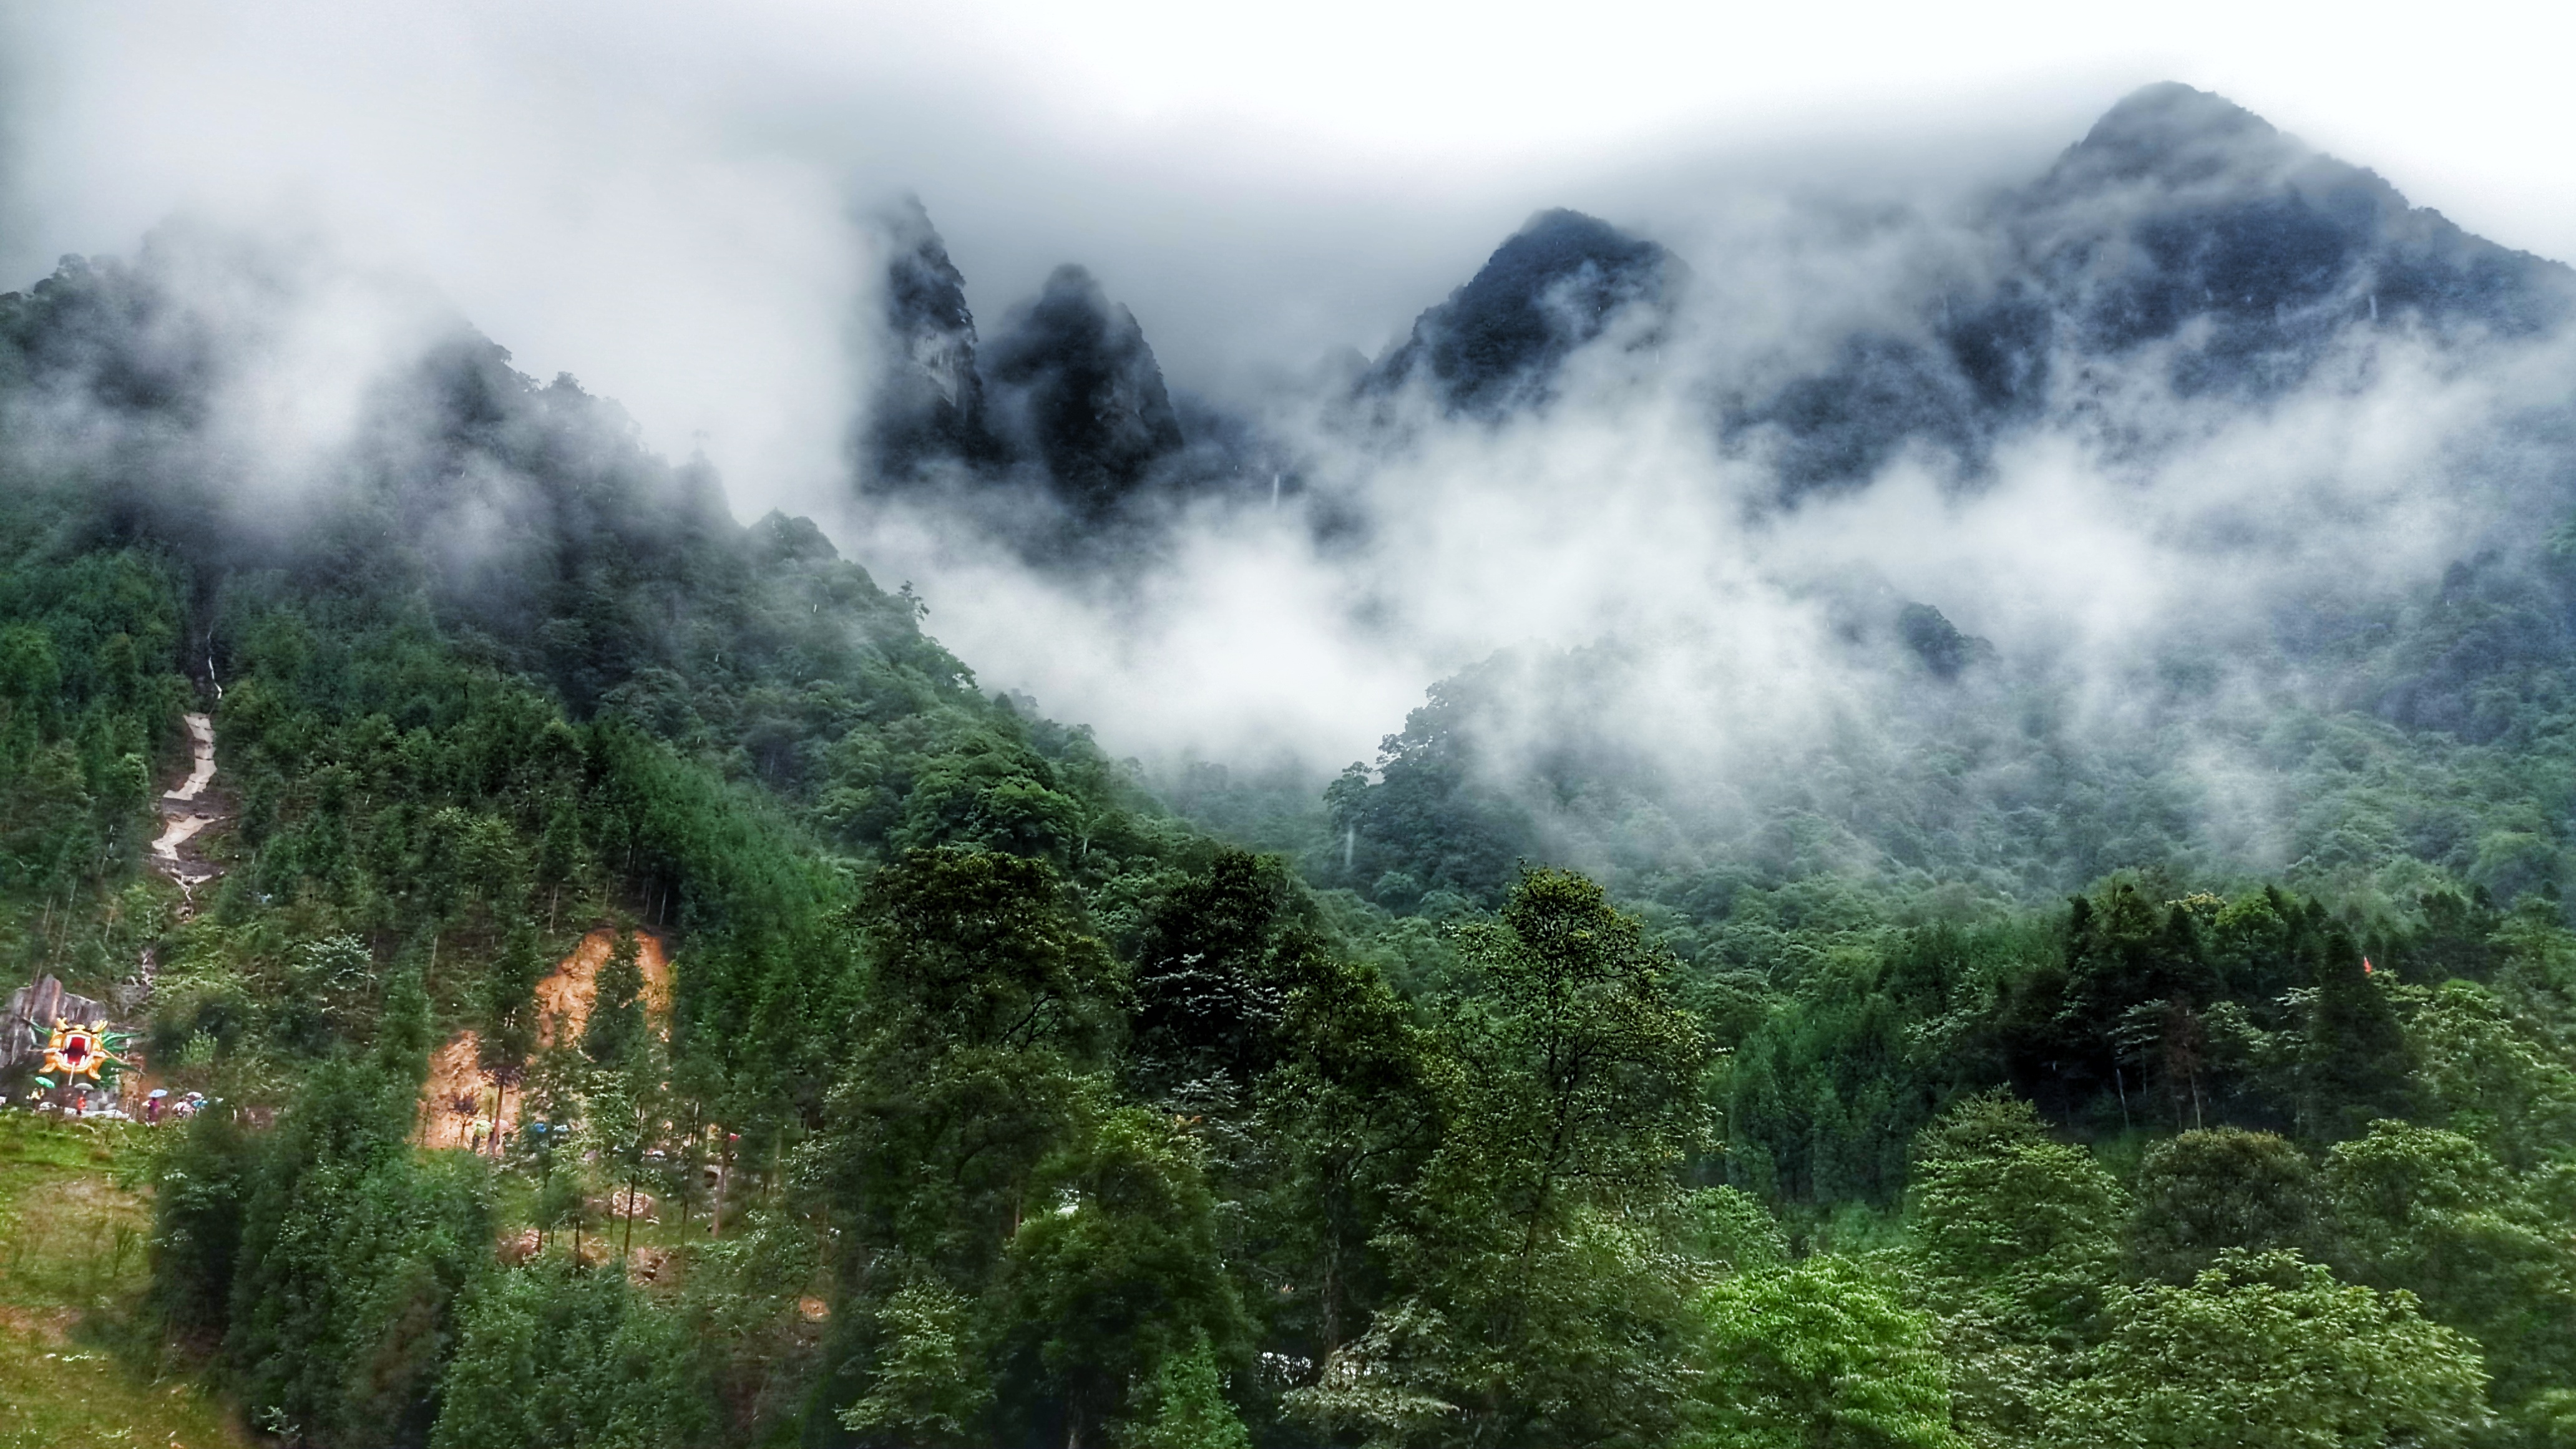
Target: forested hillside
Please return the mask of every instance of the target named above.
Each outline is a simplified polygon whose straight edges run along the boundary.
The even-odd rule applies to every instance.
[[[2021,666],[1931,608],[1858,590],[1848,635],[1887,728],[1698,773],[1621,726],[1670,679],[1619,646],[1506,656],[1462,674],[1319,801],[1206,789],[1175,814],[1089,735],[977,683],[907,586],[890,593],[804,519],[735,520],[709,467],[653,457],[613,403],[513,371],[507,352],[441,312],[414,323],[328,448],[281,449],[251,424],[321,263],[174,223],[126,260],[76,260],[0,307],[0,962],[134,1007],[150,1079],[215,1104],[151,1134],[151,1287],[138,1334],[278,1444],[325,1446],[1040,1446],[2562,1445],[2576,1443],[2576,936],[2563,898],[2571,577],[2555,544],[2466,561],[2436,591],[2266,622],[2260,647],[2171,649],[2115,729],[2087,720],[2072,675]],[[1563,347],[1477,318],[1538,316],[1464,288],[1363,391],[1441,384],[1462,414],[1553,394],[1505,372],[1603,337],[1604,300]],[[221,876],[189,892],[143,866],[157,792],[185,772],[185,712],[210,711],[227,822],[203,842]],[[1059,277],[997,364],[1009,385],[1063,403],[1082,369],[1041,366],[1055,334],[1153,366],[1083,277]],[[1661,299],[1668,257],[1559,215],[1510,274],[1576,268],[1600,298]],[[465,1031],[504,1112],[465,1149],[424,1148],[430,1054]],[[550,1028],[537,987],[593,931],[615,939],[580,1030]],[[1106,510],[1182,443],[1176,422],[1069,501]],[[951,391],[884,448],[980,448]],[[2261,763],[2264,794],[2228,825],[2210,740]],[[673,962],[668,1010],[646,989],[643,936]],[[1016,445],[1060,459],[1062,405]]]

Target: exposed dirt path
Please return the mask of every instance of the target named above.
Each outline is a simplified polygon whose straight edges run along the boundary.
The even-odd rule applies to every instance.
[[[191,770],[184,781],[162,794],[158,807],[164,828],[150,846],[150,866],[179,886],[183,896],[176,916],[183,922],[196,914],[195,889],[221,876],[221,869],[207,858],[195,837],[232,817],[230,803],[211,790],[216,775],[215,734],[210,714],[192,712],[182,715],[192,746]],[[131,1018],[149,1002],[158,969],[155,949],[147,944],[140,953],[135,976],[115,984],[111,993],[121,1015]],[[141,1091],[151,1085],[137,1073],[129,1073],[126,1087]]]
[[[230,810],[209,791],[216,773],[214,729],[209,715],[189,712],[184,718],[193,746],[192,770],[185,781],[162,796],[160,806],[164,829],[151,846],[155,867],[179,885],[185,898],[181,915],[194,914],[193,890],[222,874],[192,842],[201,832],[230,818]]]

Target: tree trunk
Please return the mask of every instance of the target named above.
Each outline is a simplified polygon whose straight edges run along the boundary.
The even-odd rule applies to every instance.
[[[689,1149],[679,1179],[680,1216],[679,1225],[683,1242],[691,1212],[690,1205],[695,1176],[699,1170],[702,1145],[702,1105],[692,1103],[692,1122],[688,1137]]]
[[[719,1179],[713,1203],[710,1236],[720,1238],[723,1210],[730,1185],[732,1154],[729,1135],[720,1157]]]

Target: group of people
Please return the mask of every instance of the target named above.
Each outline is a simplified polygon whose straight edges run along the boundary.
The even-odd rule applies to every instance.
[[[164,1119],[181,1120],[194,1116],[213,1102],[201,1092],[191,1090],[172,1099],[158,1089],[146,1095],[145,1105],[145,1120],[152,1125],[159,1125]]]
[[[76,1086],[69,1102],[56,1101],[53,1096],[40,1093],[23,1102],[14,1102],[10,1096],[0,1092],[0,1110],[15,1109],[59,1116],[66,1120],[89,1119],[125,1121],[138,1120],[137,1114],[126,1110],[113,1093],[94,1096],[88,1091]],[[157,1089],[145,1094],[138,1119],[152,1125],[190,1118],[214,1103],[204,1093],[192,1090],[174,1097],[165,1090]]]

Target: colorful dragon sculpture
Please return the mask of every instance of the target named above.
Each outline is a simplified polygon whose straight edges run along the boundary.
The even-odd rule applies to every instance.
[[[46,1044],[37,1084],[48,1090],[83,1079],[104,1083],[113,1079],[115,1069],[123,1063],[116,1049],[124,1046],[125,1036],[110,1033],[106,1022],[83,1024],[56,1017]]]

